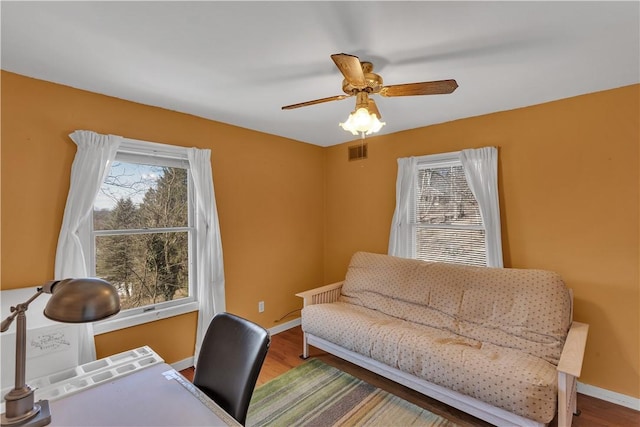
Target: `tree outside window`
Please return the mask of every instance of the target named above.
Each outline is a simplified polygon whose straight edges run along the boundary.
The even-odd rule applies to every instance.
[[[189,225],[189,182],[188,169],[179,167],[151,165],[137,162],[115,161],[102,187],[94,205],[93,217],[95,266],[95,274],[110,282],[118,289],[123,309],[150,307],[156,304],[183,299],[190,297],[189,276],[189,246],[191,229]]]

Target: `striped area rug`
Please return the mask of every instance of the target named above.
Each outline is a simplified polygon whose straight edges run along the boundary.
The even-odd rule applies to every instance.
[[[274,379],[255,390],[250,405],[246,425],[251,427],[264,426],[316,426],[320,427],[335,426],[438,426],[455,427],[456,424],[328,365],[317,359],[312,359]]]

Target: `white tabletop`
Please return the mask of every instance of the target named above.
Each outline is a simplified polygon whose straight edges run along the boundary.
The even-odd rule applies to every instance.
[[[50,401],[51,421],[50,426],[107,426],[111,427],[122,426],[237,426],[241,425],[183,377],[169,365],[160,363],[98,385],[69,396]]]

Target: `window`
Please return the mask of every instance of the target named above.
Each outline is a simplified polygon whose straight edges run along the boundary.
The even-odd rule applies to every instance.
[[[193,183],[188,159],[184,148],[124,139],[110,165],[93,204],[91,229],[88,242],[90,258],[87,270],[91,275],[105,279],[117,288],[121,301],[121,313],[94,326],[97,334],[196,310],[197,304],[195,249],[197,238],[194,222]]]
[[[435,162],[425,159],[418,162],[416,177],[416,193],[413,199],[412,215],[415,226],[413,251],[412,258],[424,260],[484,266],[486,265],[485,232],[478,204],[467,183],[462,166],[459,160],[444,162]]]
[[[434,155],[398,159],[398,173],[396,203],[389,243],[389,255],[432,261],[481,266],[502,267],[502,259],[499,206],[497,196],[497,149],[490,147],[480,149]]]
[[[225,284],[222,247],[213,183],[210,149],[180,147],[129,139],[116,135],[106,135],[86,130],[76,130],[68,136],[78,146],[71,169],[70,184],[56,252],[54,278],[82,277],[100,275],[110,279],[119,290],[125,308],[117,315],[94,324],[86,323],[79,334],[79,362],[85,363],[95,360],[94,335],[194,311],[198,312],[194,356],[196,360],[210,320],[216,313],[225,311]]]
[[[188,164],[175,159],[149,158],[122,153],[118,153],[102,185],[94,203],[93,214],[93,230],[94,260],[92,264],[95,275],[108,281],[118,289],[122,310],[141,308],[148,311],[177,302],[192,301],[194,294],[190,286],[189,265],[192,251],[189,243],[194,241],[190,203],[190,181]]]

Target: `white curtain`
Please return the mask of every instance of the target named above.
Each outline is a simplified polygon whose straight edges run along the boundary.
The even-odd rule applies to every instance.
[[[121,136],[96,134],[95,132],[79,130],[68,135],[78,147],[71,169],[70,185],[57,247],[55,262],[55,279],[87,277],[88,273],[85,254],[83,250],[83,241],[91,237],[86,234],[86,221],[91,221],[91,214],[95,198],[116,154],[118,148],[122,140]],[[79,364],[86,363],[92,361],[96,358],[92,323],[87,323],[79,326]]]
[[[396,205],[392,221],[389,243],[388,254],[394,256],[408,258],[412,258],[413,230],[411,211],[412,203],[415,192],[416,182],[416,174],[417,158],[412,157],[398,159],[398,170],[396,186]]]
[[[483,147],[485,148],[461,150],[460,157],[468,184],[478,203],[485,229],[485,234],[487,266],[492,267],[503,267],[503,259],[501,245],[501,232],[497,174],[497,164],[498,150],[494,147]]]
[[[198,358],[204,336],[212,317],[217,313],[225,311],[225,285],[222,248],[214,191],[210,158],[212,152],[208,149],[189,148],[187,153],[194,184],[197,231],[196,263],[198,268],[197,287],[199,309],[194,357],[194,365]]]

